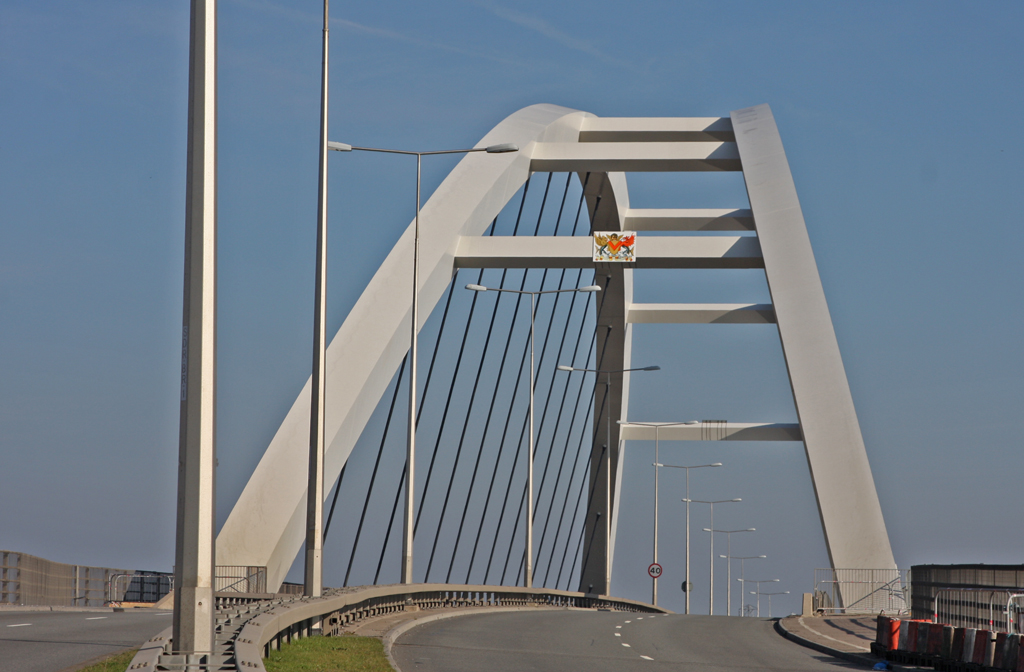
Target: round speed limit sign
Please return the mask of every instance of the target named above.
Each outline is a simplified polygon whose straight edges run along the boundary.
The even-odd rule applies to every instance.
[[[662,566],[657,563],[653,563],[648,567],[648,572],[649,576],[653,579],[658,579],[662,573]]]

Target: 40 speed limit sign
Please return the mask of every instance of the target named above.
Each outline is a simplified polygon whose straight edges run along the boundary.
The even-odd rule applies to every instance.
[[[661,565],[657,563],[652,563],[647,570],[650,577],[654,579],[659,578],[662,573],[663,569]]]

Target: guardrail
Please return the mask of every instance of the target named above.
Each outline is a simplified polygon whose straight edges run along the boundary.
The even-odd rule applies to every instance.
[[[112,575],[109,579],[107,585],[106,602],[111,603],[133,602],[138,603],[154,603],[158,601],[173,589],[173,575],[165,573],[154,573],[136,572]]]
[[[815,584],[813,607],[815,611],[842,613],[876,613],[883,611],[890,613],[903,613],[909,609],[907,571],[897,569],[862,569],[828,568],[815,570]]]
[[[451,608],[521,606],[534,605],[544,607],[598,609],[653,613],[671,613],[665,610],[642,602],[568,591],[506,587],[435,584],[397,585],[337,589],[320,598],[288,597],[242,603],[218,604],[217,629],[221,649],[211,655],[174,652],[171,627],[147,642],[134,658],[127,670],[239,670],[265,672],[262,660],[269,652],[292,640],[313,634],[338,634],[345,625],[370,617],[410,610],[431,610]]]

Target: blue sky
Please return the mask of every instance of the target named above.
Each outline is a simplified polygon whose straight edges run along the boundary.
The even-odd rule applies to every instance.
[[[504,117],[531,103],[554,103],[604,116],[719,116],[763,101],[772,105],[789,156],[899,566],[930,562],[1020,562],[1024,548],[1019,529],[1021,375],[1022,131],[1014,120],[1024,106],[1019,38],[1024,6],[1015,2],[790,2],[340,3],[332,7],[331,138],[365,145],[430,149],[471,145]],[[172,561],[184,196],[188,14],[187,2],[6,2],[0,3],[0,448],[0,547],[72,563],[169,570]],[[221,0],[219,38],[219,518],[223,519],[307,375],[310,354],[321,12],[318,2]],[[636,336],[666,374],[633,392],[634,419],[659,420],[722,417],[743,421],[791,420],[793,412],[777,337],[765,330],[739,328],[727,338],[697,330],[685,337],[658,326]],[[753,503],[722,522],[761,530],[745,549],[770,555],[763,572],[782,577],[794,594],[811,590],[811,570],[826,561],[801,446],[772,447],[699,446],[687,456],[729,462],[696,496],[741,496]],[[411,216],[413,169],[386,156],[331,157],[331,327],[335,330]],[[741,183],[637,175],[630,189],[635,206],[726,207],[744,197]],[[764,277],[736,276],[722,282],[682,275],[645,280],[637,300],[761,300]],[[631,447],[623,514],[635,518],[624,548],[649,546],[649,445]],[[645,596],[645,555],[625,550],[614,579],[618,594]],[[662,538],[666,574],[663,603],[678,608],[679,545]],[[428,195],[452,166],[441,159],[424,166]],[[663,534],[679,520],[664,494]],[[362,255],[344,254],[357,236]]]

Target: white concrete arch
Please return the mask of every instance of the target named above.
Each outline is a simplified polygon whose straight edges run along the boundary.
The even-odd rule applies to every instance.
[[[479,146],[514,141],[521,149],[514,155],[467,154],[422,208],[420,291],[423,324],[447,287],[454,268],[594,268],[597,282],[605,286],[597,316],[598,369],[622,369],[631,367],[631,330],[634,323],[777,323],[800,424],[728,423],[718,426],[712,440],[803,440],[832,567],[888,570],[895,565],[841,357],[784,150],[770,109],[765,104],[721,118],[604,118],[552,105],[535,105],[512,114],[483,138]],[[634,304],[631,266],[592,263],[590,241],[583,237],[480,237],[533,171],[579,172],[594,230],[641,230],[635,268],[765,268],[773,304]],[[333,483],[407,351],[409,339],[412,224],[380,267],[331,343],[327,354],[326,481]],[[269,590],[280,585],[302,545],[304,534],[309,398],[308,382],[282,424],[217,538],[217,562],[221,565],[267,566]],[[580,577],[581,591],[607,594],[616,526],[623,440],[642,437],[643,431],[611,425],[611,437],[601,421],[592,450],[590,478],[595,492],[585,520],[587,544]],[[644,210],[629,207],[626,171],[743,171],[750,208]],[[611,419],[627,419],[629,375],[611,379]],[[658,231],[756,232],[756,236],[656,236]],[[709,440],[702,430],[678,427],[662,439]],[[611,493],[599,458],[606,443],[611,447]],[[609,538],[597,513],[611,509]]]
[[[506,118],[481,140],[479,146],[510,142],[518,144],[522,151],[505,155],[467,154],[421,208],[421,228],[425,233],[420,242],[420,282],[421,328],[450,282],[460,237],[481,235],[530,176],[532,152],[538,143],[576,143],[583,120],[590,114],[544,103],[525,108]],[[334,482],[409,347],[413,231],[411,223],[380,267],[328,347],[326,364],[327,400],[325,423],[325,483]],[[304,541],[310,389],[308,380],[275,435],[217,537],[217,565],[267,566],[269,590],[275,590],[283,581]]]

